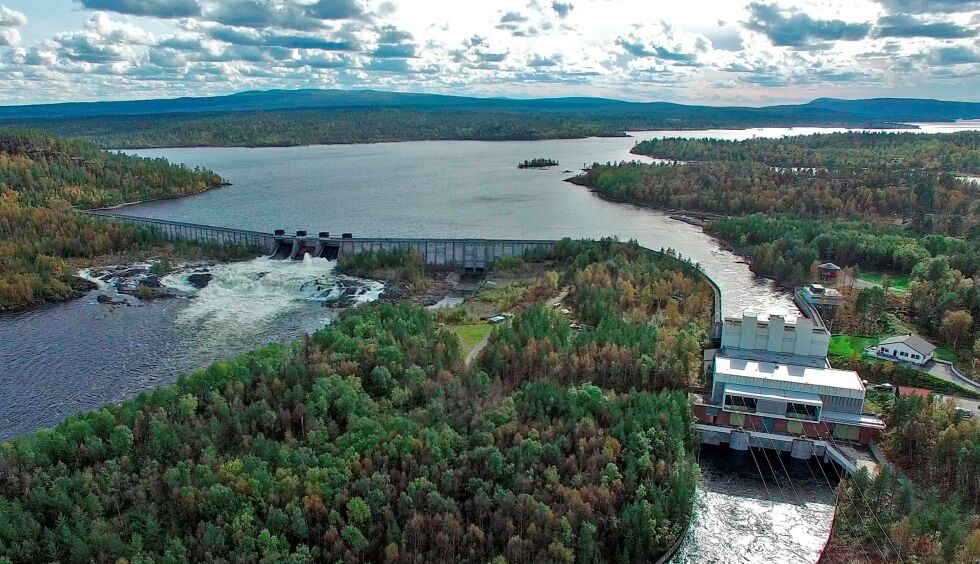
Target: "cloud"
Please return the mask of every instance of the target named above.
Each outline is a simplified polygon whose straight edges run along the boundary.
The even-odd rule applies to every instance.
[[[574,5],[570,3],[564,2],[553,1],[551,5],[552,9],[558,14],[559,18],[563,18],[567,17],[574,7]]]
[[[0,27],[19,27],[26,26],[28,22],[27,17],[22,13],[8,8],[0,4]]]
[[[633,33],[625,37],[618,37],[615,44],[619,46],[628,54],[638,58],[656,58],[660,60],[688,66],[697,66],[698,53],[707,50],[708,46],[707,42],[701,37],[684,37],[679,35],[670,26],[662,25],[650,37],[642,38]]]
[[[750,17],[744,24],[746,28],[766,35],[775,46],[805,47],[822,48],[825,41],[851,41],[863,39],[868,36],[871,29],[871,23],[850,23],[839,20],[815,20],[805,13],[791,12],[789,16],[783,14],[777,6],[754,2],[748,5]]]
[[[500,19],[500,23],[522,23],[528,21],[528,17],[525,16],[517,12],[510,11],[502,15]]]
[[[243,45],[300,49],[318,49],[332,51],[356,51],[362,48],[360,44],[351,34],[338,33],[309,35],[293,33],[280,33],[273,31],[261,31],[224,26],[217,26],[209,29],[209,36],[215,40],[236,45]]]
[[[416,57],[417,46],[406,43],[404,44],[380,44],[375,50],[371,52],[371,57],[382,58],[412,58]]]
[[[260,0],[227,0],[227,1],[213,5],[205,13],[205,17],[212,21],[232,26],[258,28],[278,27],[305,30],[314,29],[322,26],[322,21],[309,15],[306,7],[289,0],[280,3],[276,3]]]
[[[26,17],[23,13],[9,9],[4,6],[0,5],[0,47],[15,47],[19,45],[21,41],[20,33],[18,28],[27,25],[28,21]]]
[[[307,13],[313,17],[326,20],[337,20],[361,18],[365,15],[364,11],[358,3],[354,0],[319,0],[317,3],[307,8]]]
[[[160,18],[177,18],[198,16],[202,13],[197,0],[80,0],[82,6],[88,9],[110,11],[124,14],[142,16],[150,16]]]
[[[969,38],[977,35],[977,29],[959,25],[946,21],[929,22],[922,19],[903,14],[899,14],[879,18],[875,32],[875,37],[924,37],[942,39]]]
[[[934,49],[920,56],[925,63],[932,66],[948,66],[966,64],[976,64],[980,63],[980,51],[964,46],[948,46]]]
[[[877,0],[891,13],[910,13],[914,14],[933,13],[958,13],[974,11],[978,9],[978,4],[977,0]]]

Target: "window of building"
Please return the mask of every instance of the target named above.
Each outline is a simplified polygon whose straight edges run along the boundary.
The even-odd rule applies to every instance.
[[[795,403],[788,403],[786,410],[786,417],[794,419],[798,419],[815,421],[819,420],[819,408],[818,406]]]
[[[757,401],[753,398],[747,398],[739,396],[729,395],[725,395],[725,406],[728,410],[754,413],[756,411]]]

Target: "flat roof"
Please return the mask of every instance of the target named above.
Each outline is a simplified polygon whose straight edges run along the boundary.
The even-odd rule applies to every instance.
[[[715,374],[729,377],[746,378],[768,387],[797,386],[812,386],[864,393],[865,389],[858,374],[853,371],[795,365],[735,358],[718,355],[715,359]]]
[[[818,394],[788,390],[778,390],[738,384],[725,384],[725,393],[734,393],[740,396],[750,397],[758,399],[786,400],[797,403],[822,407],[823,403]]]

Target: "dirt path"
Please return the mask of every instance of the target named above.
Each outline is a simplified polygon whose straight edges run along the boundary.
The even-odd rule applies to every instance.
[[[481,351],[487,346],[489,338],[489,335],[483,339],[468,353],[464,361],[465,367],[470,367]],[[546,307],[552,307],[556,304],[561,302],[568,294],[568,289],[566,288],[559,293],[559,295],[546,301]]]

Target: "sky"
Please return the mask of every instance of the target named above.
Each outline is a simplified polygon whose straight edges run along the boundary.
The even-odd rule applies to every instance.
[[[844,98],[891,96],[980,101],[980,0],[767,0],[746,2],[731,0],[0,0],[0,105],[57,102],[217,95],[255,89],[341,88],[520,97],[589,96],[716,105],[760,105],[800,102],[826,96]]]

